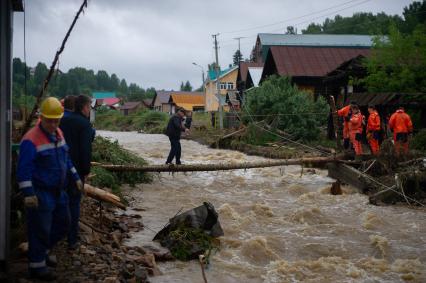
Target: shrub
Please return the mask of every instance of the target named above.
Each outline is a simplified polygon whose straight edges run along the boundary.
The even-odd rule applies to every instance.
[[[272,76],[259,87],[250,92],[247,96],[247,108],[250,113],[246,113],[245,116],[251,116],[256,121],[264,120],[268,123],[273,123],[279,129],[285,131],[290,134],[296,139],[307,140],[313,140],[317,139],[320,133],[320,128],[326,124],[329,111],[329,107],[325,100],[321,97],[316,101],[308,94],[299,90],[296,86],[291,84],[291,79],[287,77]],[[320,113],[320,115],[315,115],[311,113]]]
[[[129,165],[142,166],[147,164],[144,159],[122,148],[117,141],[112,142],[104,138],[97,136],[93,144],[93,149],[92,160],[99,163],[119,165]],[[152,179],[151,175],[141,172],[111,172],[102,168],[94,166],[92,172],[92,173],[97,174],[91,179],[92,185],[103,187],[110,187],[114,190],[117,190],[121,184],[127,184],[134,185],[138,183],[146,183],[151,181]]]
[[[422,129],[414,136],[411,142],[411,145],[413,149],[415,149],[426,152],[426,129]]]

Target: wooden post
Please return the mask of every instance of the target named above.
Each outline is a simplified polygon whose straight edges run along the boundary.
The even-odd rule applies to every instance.
[[[340,152],[343,149],[342,144],[341,128],[340,125],[337,113],[336,105],[334,97],[332,95],[330,96],[329,97],[329,102],[332,113],[333,119],[333,126],[335,131],[336,143],[337,148]]]

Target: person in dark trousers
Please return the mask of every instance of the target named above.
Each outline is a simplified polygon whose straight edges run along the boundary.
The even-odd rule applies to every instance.
[[[94,132],[90,123],[89,119],[91,107],[91,100],[88,96],[80,95],[75,98],[75,112],[63,117],[61,121],[60,127],[64,134],[65,139],[69,147],[69,151],[71,159],[84,184],[84,182],[90,172],[91,166],[92,144]],[[76,249],[78,246],[78,239],[80,210],[81,192],[76,189],[72,182],[67,189],[69,197],[69,204],[71,219],[71,225],[68,237],[68,245],[70,249]]]
[[[63,108],[59,100],[52,96],[42,102],[40,109],[41,115],[40,122],[25,134],[21,141],[19,158],[17,170],[17,178],[18,184],[24,196],[24,203],[26,211],[28,246],[29,271],[31,279],[37,279],[43,281],[52,281],[56,279],[56,274],[47,267],[55,267],[56,263],[48,253],[68,232],[70,219],[67,193],[65,191],[68,182],[75,184],[76,190],[83,190],[83,184],[68,154],[68,148],[62,132],[58,127],[63,114]],[[69,173],[70,179],[66,178]]]
[[[191,128],[192,120],[192,111],[186,111],[185,119],[185,123],[184,124],[185,128],[189,129]]]
[[[167,126],[166,134],[169,138],[171,145],[171,149],[165,164],[172,164],[172,160],[176,157],[176,163],[177,165],[181,164],[181,143],[180,145],[181,132],[190,132],[183,124],[183,118],[185,115],[185,111],[183,108],[179,108],[177,111],[170,119]]]

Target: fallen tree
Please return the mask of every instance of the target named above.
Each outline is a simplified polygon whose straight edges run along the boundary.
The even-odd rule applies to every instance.
[[[245,169],[280,166],[295,165],[306,165],[311,166],[316,165],[320,165],[332,162],[343,162],[343,156],[337,156],[333,157],[322,157],[300,158],[294,159],[274,160],[253,162],[235,163],[204,164],[165,165],[149,165],[139,166],[117,165],[113,165],[94,163],[92,165],[101,167],[107,170],[120,172],[124,171],[153,172],[182,172],[205,171],[219,171],[226,170]]]
[[[126,209],[126,206],[122,203],[120,198],[117,196],[104,190],[94,187],[88,184],[85,184],[84,187],[85,192],[88,196],[97,200],[107,202],[112,204],[117,207],[122,209]]]

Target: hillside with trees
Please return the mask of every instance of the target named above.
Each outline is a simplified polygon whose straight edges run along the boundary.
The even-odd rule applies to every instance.
[[[139,101],[146,98],[152,98],[156,90],[152,87],[145,89],[134,83],[128,84],[125,79],[121,79],[114,73],[110,75],[104,70],[100,70],[95,73],[93,70],[87,69],[80,67],[70,68],[67,72],[56,70],[51,80],[47,91],[48,95],[55,96],[61,98],[67,95],[75,95],[84,94],[88,95],[94,91],[101,91],[116,92],[117,96],[121,98],[125,101]],[[35,96],[37,95],[48,72],[48,67],[43,63],[39,63],[33,68],[28,66],[19,58],[13,58],[13,100],[15,105],[31,104]]]

